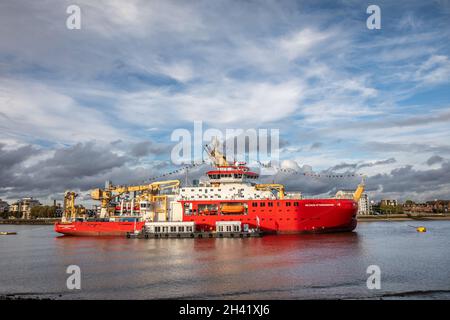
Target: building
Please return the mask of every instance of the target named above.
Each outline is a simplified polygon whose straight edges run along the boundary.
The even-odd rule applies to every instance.
[[[30,219],[31,209],[36,206],[40,206],[41,204],[38,200],[34,199],[31,197],[26,197],[28,198],[23,198],[10,205],[10,212],[16,215],[20,215],[23,219]]]
[[[364,191],[358,202],[358,215],[368,215],[372,214],[372,212],[368,194]],[[336,197],[338,198],[351,199],[353,198],[354,190],[341,190],[337,192]]]
[[[1,198],[0,200],[0,214],[4,213],[9,211],[9,205],[5,200],[4,202]]]
[[[364,192],[361,196],[361,197],[358,204],[358,214],[361,215],[367,215],[372,214],[371,205],[370,203],[368,194]]]
[[[447,213],[449,212],[450,202],[449,200],[438,200],[434,201],[428,201],[424,203],[416,203],[412,201],[408,201],[403,204],[403,208],[404,212],[411,213],[427,214],[436,213]]]
[[[396,207],[398,204],[397,200],[393,199],[382,199],[380,205],[383,206],[391,206]]]

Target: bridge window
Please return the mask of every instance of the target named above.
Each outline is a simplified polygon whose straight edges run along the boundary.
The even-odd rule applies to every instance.
[[[268,206],[271,207],[273,207],[273,202],[268,202]]]
[[[252,205],[252,207],[257,207],[257,202],[253,202]]]
[[[260,205],[260,207],[265,207],[265,203],[263,202],[261,202]]]
[[[294,202],[294,206],[299,206],[299,202]]]
[[[286,206],[291,206],[291,202],[286,202]]]

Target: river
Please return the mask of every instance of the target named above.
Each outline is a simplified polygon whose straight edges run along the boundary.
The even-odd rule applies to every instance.
[[[80,238],[59,236],[48,226],[0,225],[0,231],[17,231],[18,235],[0,236],[0,295],[12,295],[19,297],[66,299],[163,299],[171,298],[206,299],[396,299],[412,298],[450,299],[450,221],[381,221],[377,222],[360,222],[355,232],[317,235],[287,235],[245,239],[166,239]],[[65,282],[69,276],[66,272],[69,265],[79,265],[81,273],[81,289],[69,290]],[[366,283],[368,276],[367,267],[374,264],[380,268],[380,289],[368,289]],[[412,226],[427,226],[427,233],[418,233]]]

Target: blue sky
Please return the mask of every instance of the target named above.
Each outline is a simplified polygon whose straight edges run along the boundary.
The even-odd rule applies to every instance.
[[[0,5],[0,159],[0,197],[11,198],[26,195],[35,195],[43,199],[59,197],[64,188],[78,188],[82,191],[98,185],[108,178],[124,183],[169,170],[170,134],[176,128],[192,129],[193,121],[200,120],[211,128],[278,128],[283,142],[281,158],[297,162],[295,166],[311,166],[317,173],[340,165],[340,172],[367,173],[370,192],[375,197],[414,198],[420,200],[450,197],[450,180],[428,179],[423,177],[446,177],[450,152],[450,1],[344,1],[125,1],[76,1],[81,8],[82,30],[68,30],[65,25],[69,1],[3,1]],[[333,182],[304,181],[300,183],[279,176],[280,182],[287,182],[312,194],[328,193],[338,186]],[[381,7],[381,30],[368,30],[366,9],[371,3]],[[72,169],[73,175],[59,174]],[[439,161],[426,161],[435,156]],[[85,163],[85,167],[71,162]],[[91,161],[78,160],[85,157]]]

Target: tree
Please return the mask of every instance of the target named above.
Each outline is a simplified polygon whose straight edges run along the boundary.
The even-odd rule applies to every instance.
[[[31,209],[31,218],[52,218],[56,217],[56,208],[53,206],[36,206],[32,208]]]

